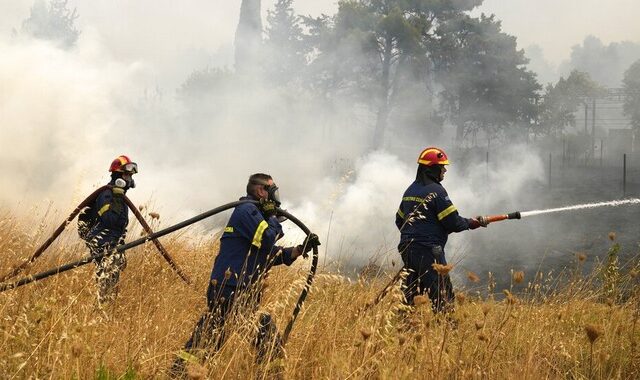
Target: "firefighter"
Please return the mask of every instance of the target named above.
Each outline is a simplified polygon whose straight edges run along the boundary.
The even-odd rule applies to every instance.
[[[283,248],[275,244],[283,235],[282,227],[276,216],[276,210],[280,203],[278,188],[269,174],[258,173],[250,176],[246,189],[247,195],[239,200],[258,200],[261,204],[245,203],[235,208],[221,237],[219,252],[214,262],[207,293],[207,301],[208,309],[198,322],[190,338],[174,363],[171,372],[174,376],[184,372],[185,361],[197,360],[192,354],[199,349],[220,349],[225,339],[224,325],[233,310],[253,313],[259,304],[261,281],[272,266],[284,264],[290,266],[302,253],[307,253],[320,244],[318,236],[311,233],[300,246]],[[257,351],[256,360],[260,362],[279,356],[281,352],[280,336],[276,329],[273,319],[268,313],[259,315],[258,332],[254,345]]]
[[[431,302],[434,312],[449,311],[455,294],[448,274],[440,274],[433,268],[433,264],[447,265],[444,248],[448,238],[448,234],[488,226],[484,217],[468,218],[461,217],[441,183],[447,170],[445,166],[450,164],[447,156],[443,150],[433,147],[423,149],[418,158],[418,167],[415,181],[406,189],[396,215],[396,225],[402,234],[398,248],[408,274],[403,282],[404,302],[408,305],[414,306],[414,296],[427,294]]]
[[[98,195],[94,204],[83,211],[79,217],[78,230],[80,236],[86,243],[93,257],[106,251],[111,251],[118,245],[124,243],[128,221],[128,210],[124,199],[126,191],[135,187],[134,174],[138,173],[138,166],[128,156],[122,155],[112,161],[109,170],[112,176],[107,188]],[[114,299],[117,295],[117,287],[120,274],[126,266],[126,260],[124,252],[114,252],[99,258],[95,259],[96,269],[96,279],[98,290],[98,303],[101,305]]]

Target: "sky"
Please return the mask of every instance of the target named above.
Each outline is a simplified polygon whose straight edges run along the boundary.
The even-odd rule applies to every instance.
[[[581,43],[587,35],[593,35],[599,38],[606,44],[617,41],[628,40],[636,42],[640,42],[640,23],[636,22],[640,11],[640,0],[610,0],[606,1],[590,0],[486,0],[480,10],[489,14],[494,13],[502,22],[504,31],[517,37],[519,46],[523,48],[533,44],[539,45],[542,49],[547,60],[556,65],[569,57],[571,47]]]

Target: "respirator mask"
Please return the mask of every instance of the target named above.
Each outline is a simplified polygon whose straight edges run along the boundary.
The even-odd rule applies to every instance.
[[[273,184],[274,185],[265,185],[265,189],[268,193],[268,200],[275,202],[277,207],[280,207],[281,203],[279,193],[279,189],[277,185]]]

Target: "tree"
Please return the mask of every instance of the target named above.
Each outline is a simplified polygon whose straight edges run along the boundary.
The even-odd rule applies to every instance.
[[[581,45],[577,45],[572,48],[570,60],[564,64],[564,73],[574,70],[588,73],[593,80],[604,86],[615,87],[620,87],[625,69],[629,67],[632,63],[640,58],[640,44],[628,41],[614,42],[606,45],[599,39],[593,36],[587,36]]]
[[[481,130],[490,138],[508,126],[521,125],[530,129],[537,116],[537,103],[540,87],[533,73],[526,69],[527,60],[522,50],[516,50],[516,38],[501,31],[501,23],[492,15],[475,18],[462,14],[446,20],[437,30],[438,39],[435,40],[432,57],[438,76],[438,80],[442,87],[443,110],[448,117],[457,127],[456,137],[459,141],[470,134],[474,136]]]
[[[36,38],[57,42],[63,48],[72,48],[76,43],[80,33],[75,25],[75,21],[79,16],[75,8],[70,11],[67,6],[68,0],[50,0],[47,6],[44,0],[36,0],[34,4],[31,8],[29,17],[23,21],[21,31]]]
[[[623,107],[623,111],[625,115],[631,118],[631,123],[637,134],[640,132],[640,60],[637,60],[624,72],[623,87],[625,94],[625,101]]]
[[[293,0],[277,0],[273,10],[267,10],[267,23],[265,45],[264,69],[266,74],[267,79],[274,83],[281,84],[286,84],[296,80],[303,70],[306,63],[306,55],[309,50],[304,42],[304,38],[300,17],[294,14],[292,6]]]
[[[262,21],[260,12],[261,8],[261,0],[242,0],[238,25],[235,37],[235,66],[236,72],[242,73],[253,72],[260,66],[260,61],[262,41]]]
[[[349,88],[358,91],[368,104],[374,104],[375,114],[375,125],[372,148],[378,148],[382,145],[391,112],[403,97],[399,95],[409,87],[402,84],[415,84],[417,80],[425,80],[429,65],[429,43],[436,25],[443,19],[451,15],[470,10],[482,2],[481,0],[351,0],[340,2],[338,12],[330,21],[326,19],[316,19],[313,25],[316,29],[326,32],[324,43],[317,44],[319,53],[316,62],[323,64],[325,68],[321,76],[335,87]],[[324,21],[324,25],[317,24]]]
[[[593,81],[587,73],[574,70],[570,74],[565,80],[562,76],[555,85],[548,85],[542,98],[542,102],[540,120],[545,132],[553,134],[562,133],[567,126],[575,127],[575,112],[577,112],[579,106],[583,105],[587,100],[599,94],[603,90],[597,83]]]

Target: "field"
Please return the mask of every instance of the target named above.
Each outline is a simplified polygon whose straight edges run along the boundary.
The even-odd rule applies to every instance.
[[[188,364],[188,378],[309,378],[334,379],[485,378],[640,378],[639,277],[637,259],[618,263],[616,242],[613,233],[608,258],[591,273],[583,273],[583,264],[596,259],[577,254],[574,265],[557,274],[540,273],[533,278],[514,271],[509,289],[497,289],[488,273],[465,273],[472,286],[457,290],[456,310],[448,317],[434,316],[424,298],[413,312],[399,307],[399,286],[394,287],[382,302],[363,312],[394,273],[369,273],[356,279],[324,271],[320,271],[286,346],[286,357],[266,364],[256,365],[251,343],[254,334],[255,314],[238,316],[221,351],[201,355],[202,361]],[[102,309],[96,306],[93,263],[64,274],[0,294],[0,378],[126,379],[167,378],[167,370],[205,308],[205,290],[217,242],[212,236],[195,238],[187,233],[162,239],[166,247],[193,280],[193,286],[182,283],[150,244],[128,252],[129,263],[121,279],[120,293],[116,302]],[[291,268],[276,268],[267,279],[262,307],[272,313],[282,330],[287,322],[304,280],[309,261],[298,262]],[[27,256],[53,229],[37,224],[0,214],[0,273]],[[84,247],[70,230],[30,270],[30,274],[87,254]],[[134,229],[129,239],[141,233]]]

